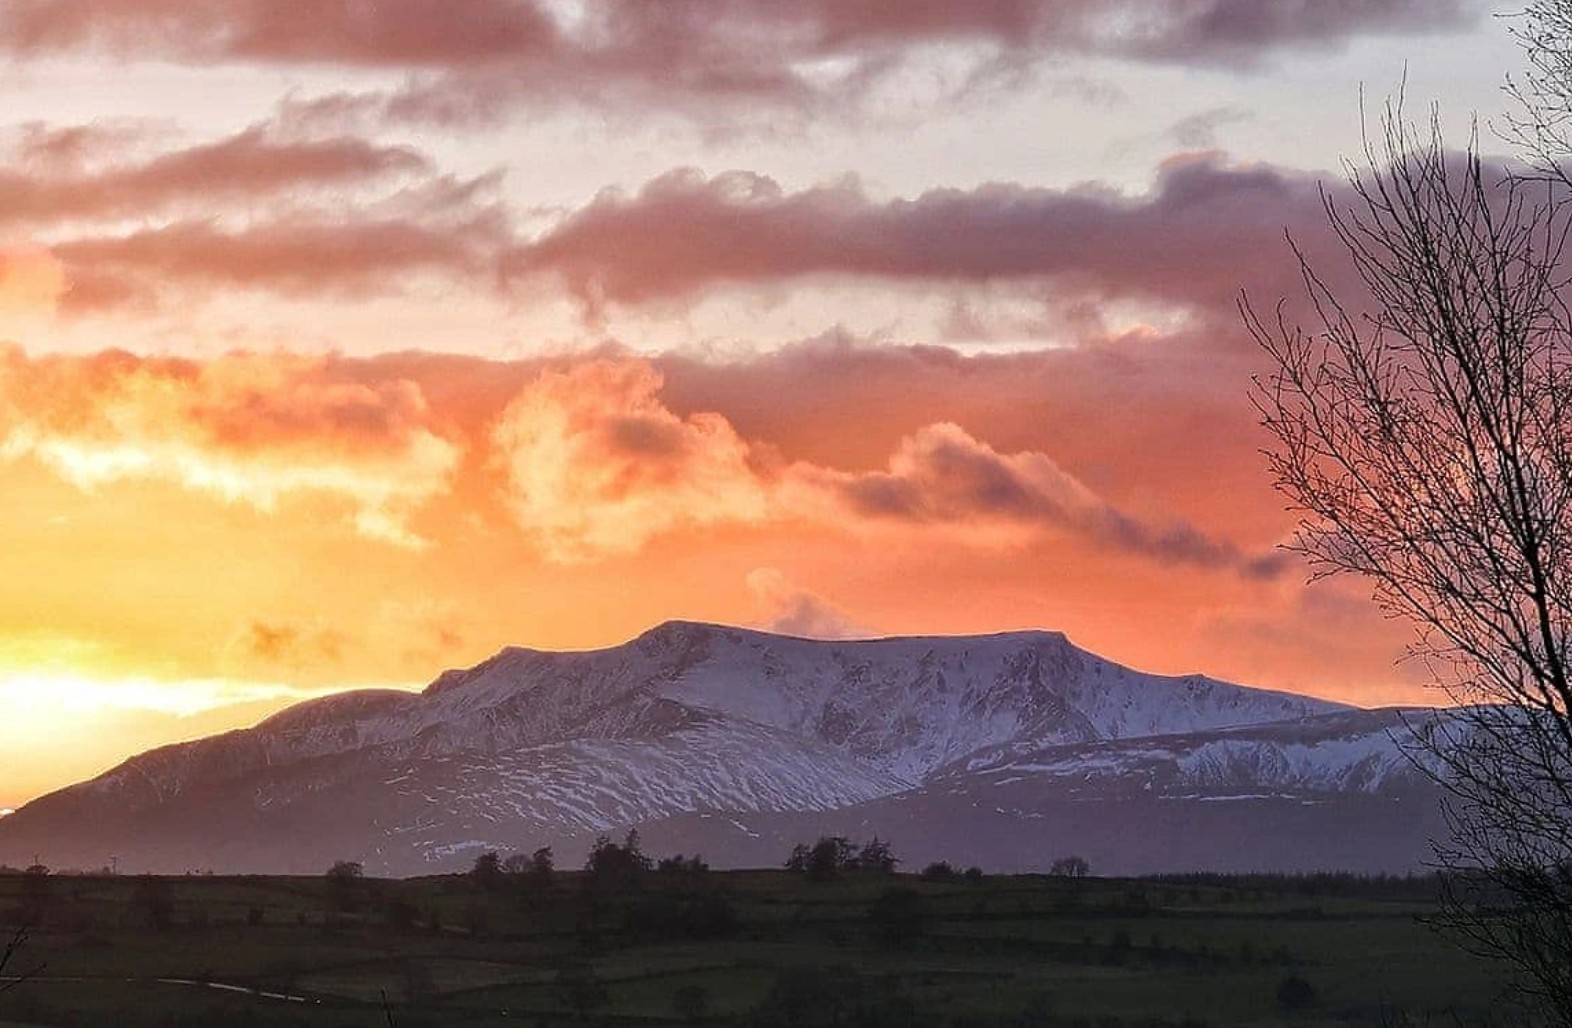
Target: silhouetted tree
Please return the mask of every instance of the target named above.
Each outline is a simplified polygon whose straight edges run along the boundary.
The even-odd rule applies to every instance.
[[[861,848],[854,859],[854,865],[857,869],[880,874],[893,874],[899,861],[894,855],[889,843],[875,836]]]
[[[1308,331],[1279,315],[1269,323],[1245,304],[1246,322],[1277,368],[1257,384],[1255,401],[1275,442],[1268,459],[1278,487],[1303,516],[1292,549],[1308,559],[1315,577],[1350,574],[1370,582],[1379,609],[1419,627],[1412,653],[1459,705],[1453,713],[1409,725],[1419,758],[1448,792],[1449,838],[1437,850],[1442,863],[1458,871],[1448,921],[1467,945],[1516,964],[1562,1025],[1572,1025],[1572,502],[1572,319],[1567,311],[1565,245],[1572,220],[1569,185],[1561,175],[1506,176],[1486,170],[1474,146],[1461,155],[1448,151],[1436,126],[1422,136],[1389,107],[1383,140],[1350,175],[1351,202],[1326,199],[1327,216],[1362,284],[1361,298],[1336,293],[1302,255],[1300,264],[1316,313]],[[1504,904],[1468,887],[1479,882]]]
[[[920,877],[925,881],[946,883],[960,881],[962,875],[951,865],[944,860],[927,864],[920,873]]]
[[[329,905],[335,910],[346,912],[355,910],[358,906],[361,898],[364,868],[361,863],[353,861],[338,861],[331,866],[325,875]]]
[[[1506,115],[1506,138],[1516,143],[1538,173],[1567,185],[1570,177],[1565,158],[1572,153],[1572,59],[1572,3],[1567,0],[1530,0],[1510,29],[1522,45],[1529,64],[1524,73],[1508,77],[1508,93],[1518,101],[1517,110]]]
[[[486,888],[493,888],[500,884],[503,873],[503,865],[500,855],[495,851],[487,851],[477,856],[473,864],[471,874],[478,884]]]
[[[852,843],[844,837],[836,836],[827,836],[819,839],[810,850],[806,868],[807,875],[813,880],[828,880],[849,866],[856,851]]]
[[[696,874],[705,872],[709,870],[709,865],[699,856],[686,857],[682,854],[677,854],[671,857],[663,858],[656,864],[656,870],[661,873],[670,874]]]
[[[1057,877],[1082,878],[1090,874],[1090,863],[1081,856],[1072,855],[1055,860],[1050,866],[1049,875]]]
[[[552,849],[548,846],[539,848],[531,854],[516,853],[508,856],[501,866],[505,874],[534,886],[548,884],[553,874],[554,861]]]
[[[651,869],[652,861],[642,851],[637,829],[628,832],[622,844],[613,843],[608,836],[601,835],[595,840],[585,866],[595,884],[600,886],[625,887],[635,883],[639,877]]]
[[[28,925],[24,923],[16,928],[0,950],[0,996],[17,988],[29,979],[37,975],[44,969],[43,965],[39,965],[25,972],[19,972],[16,967],[18,959],[28,943],[30,930]]]

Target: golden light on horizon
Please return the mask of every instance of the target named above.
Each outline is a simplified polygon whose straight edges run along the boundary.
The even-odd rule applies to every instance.
[[[218,679],[165,679],[147,675],[70,672],[57,666],[41,670],[0,669],[0,752],[5,758],[4,776],[0,780],[0,803],[18,805],[44,792],[93,775],[154,746],[248,726],[289,705],[353,688],[388,688],[416,692],[421,686],[408,683],[374,683],[333,687],[304,688],[281,683]]]
[[[1260,363],[1235,310],[1240,288],[1271,298],[1300,287],[1283,229],[1312,249],[1325,218],[1319,182],[1357,135],[1357,82],[1381,82],[1396,38],[1448,71],[1425,95],[1497,98],[1485,23],[1409,5],[1355,4],[1332,19],[1299,7],[1220,50],[1131,52],[1094,33],[1054,44],[1061,14],[1023,34],[1019,12],[1086,5],[744,5],[685,26],[696,45],[673,47],[641,16],[578,52],[595,33],[543,31],[576,4],[490,3],[502,20],[550,9],[547,22],[491,36],[436,3],[360,4],[337,30],[288,3],[180,5],[88,0],[15,4],[31,31],[0,44],[16,69],[0,145],[0,494],[7,499],[0,562],[0,801],[11,806],[142,747],[246,722],[295,701],[372,683],[410,689],[513,644],[550,649],[614,645],[674,618],[823,633],[956,634],[1043,627],[1126,664],[1376,703],[1414,698],[1413,677],[1391,667],[1404,639],[1359,595],[1313,587],[1274,549],[1292,528],[1263,468],[1248,386]],[[1211,73],[1248,77],[1250,110]],[[1125,102],[1088,102],[1111,73]]]

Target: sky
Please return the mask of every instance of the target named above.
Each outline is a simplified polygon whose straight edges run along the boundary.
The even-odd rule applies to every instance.
[[[1479,0],[738,0],[7,0],[0,8],[0,634],[0,810],[100,771],[143,748],[243,725],[305,697],[366,685],[414,688],[509,645],[576,649],[616,644],[668,618],[719,621],[826,638],[1050,628],[1107,657],[1149,671],[1212,676],[1371,706],[1439,700],[1402,656],[1408,630],[1381,617],[1360,582],[1315,583],[1284,544],[1296,523],[1267,475],[1249,381],[1265,367],[1236,310],[1242,290],[1267,309],[1301,291],[1286,232],[1336,281],[1346,274],[1324,228],[1322,189],[1336,202],[1367,127],[1398,91],[1418,118],[1434,103],[1449,139],[1502,153],[1503,81],[1523,64],[1502,5]]]

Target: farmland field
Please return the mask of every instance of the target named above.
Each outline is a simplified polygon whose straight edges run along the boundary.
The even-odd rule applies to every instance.
[[[1462,953],[1423,921],[1436,910],[1432,880],[1321,878],[1150,880],[995,876],[941,880],[851,872],[820,882],[787,872],[666,871],[608,884],[579,873],[331,882],[324,878],[0,876],[0,924],[34,923],[11,973],[43,969],[0,997],[0,1026],[299,1025],[303,1026],[572,1025],[1087,1025],[1366,1025],[1487,1023],[1509,992],[1500,969]]]

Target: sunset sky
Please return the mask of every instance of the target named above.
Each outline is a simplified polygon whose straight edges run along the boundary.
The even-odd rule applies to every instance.
[[[0,808],[12,807],[154,745],[248,723],[296,699],[360,685],[413,687],[510,644],[552,648],[612,645],[672,617],[730,622],[819,636],[1060,629],[1079,645],[1147,671],[1192,672],[1372,705],[1434,700],[1400,656],[1406,630],[1381,619],[1357,583],[1306,586],[1304,565],[1276,550],[1294,524],[1266,474],[1247,386],[1262,363],[1235,310],[1241,288],[1269,306],[1299,288],[1284,229],[1345,278],[1325,238],[1317,184],[1338,189],[1343,159],[1359,154],[1361,118],[1404,82],[1411,110],[1435,102],[1457,143],[1477,111],[1485,148],[1497,150],[1504,78],[1523,64],[1499,5],[1472,0],[7,0],[0,4],[0,494]]]

